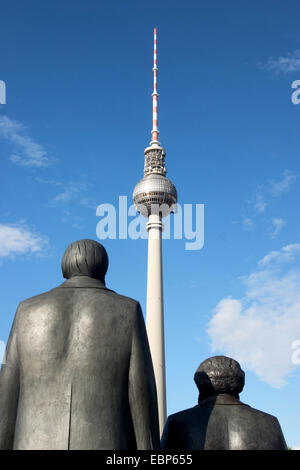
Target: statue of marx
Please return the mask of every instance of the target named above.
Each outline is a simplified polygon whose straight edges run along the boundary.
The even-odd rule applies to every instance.
[[[143,317],[139,303],[132,299],[119,295],[105,287],[105,276],[108,266],[108,256],[103,246],[92,240],[80,240],[68,246],[62,260],[62,271],[66,282],[47,292],[21,302],[16,313],[7,346],[6,362],[2,367],[0,375],[0,449],[159,449],[159,437],[156,390],[151,358]]]
[[[198,405],[174,414],[168,417],[162,438],[162,449],[166,451],[209,450],[286,450],[287,446],[279,423],[276,417],[253,408],[239,400],[239,394],[243,390],[245,379],[245,374],[237,361],[226,356],[214,356],[202,362],[195,373],[194,380],[199,391]]]

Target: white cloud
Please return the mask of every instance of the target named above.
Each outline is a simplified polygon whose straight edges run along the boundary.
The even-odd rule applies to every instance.
[[[83,227],[82,222],[82,217],[75,215],[69,211],[64,209],[63,211],[63,215],[61,219],[61,221],[64,223],[68,223],[71,227],[76,229],[80,229]]]
[[[283,172],[280,178],[276,181],[270,180],[263,185],[261,184],[257,185],[256,190],[252,197],[247,202],[247,208],[242,218],[242,225],[244,229],[248,231],[254,228],[260,215],[266,214],[266,208],[274,202],[276,198],[291,190],[293,183],[297,180],[298,175],[290,170],[286,169]],[[286,223],[284,219],[280,217],[274,217],[271,219],[266,219],[268,226],[267,232],[270,234],[271,238],[275,238]]]
[[[258,188],[256,195],[255,193],[254,202],[254,207],[257,212],[262,213],[264,212],[266,208],[269,204],[269,202],[266,202],[265,199],[264,195],[262,191],[262,186],[259,185]]]
[[[84,193],[88,190],[88,184],[87,184],[83,182],[78,182],[74,181],[76,182],[70,182],[63,185],[62,186],[62,191],[57,194],[51,201],[51,205],[64,205],[68,203],[72,200],[76,199],[77,202],[81,203],[82,195]]]
[[[238,360],[246,368],[256,373],[262,380],[275,387],[280,387],[285,384],[288,374],[292,372],[295,367],[291,360],[292,352],[291,345],[296,339],[300,339],[300,271],[299,266],[300,244],[292,244],[284,247],[280,250],[269,253],[260,261],[258,270],[242,279],[245,286],[245,296],[241,299],[236,299],[229,297],[222,299],[217,305],[208,326],[208,333],[211,340],[212,351],[220,351]]]
[[[283,172],[281,178],[277,181],[270,181],[264,185],[258,185],[256,191],[253,198],[249,202],[250,206],[252,206],[257,213],[261,213],[265,212],[266,207],[269,206],[274,198],[281,195],[282,193],[290,191],[292,184],[296,181],[297,175],[290,170],[285,169]]]
[[[274,238],[276,238],[279,232],[283,227],[285,224],[285,220],[281,218],[273,218],[272,221],[273,229],[271,237]]]
[[[34,179],[38,182],[43,184],[47,184],[57,186],[62,186],[63,183],[59,181],[53,180],[48,180],[43,178],[37,177]]]
[[[42,184],[46,184],[60,188],[58,194],[50,199],[50,203],[49,201],[50,206],[65,206],[69,203],[74,201],[79,204],[83,206],[95,208],[96,204],[92,205],[89,197],[83,196],[89,189],[90,187],[89,183],[82,181],[71,181],[64,183],[60,181],[43,179],[44,178],[35,178],[36,181]]]
[[[289,191],[292,184],[293,184],[297,177],[297,175],[293,173],[293,172],[289,170],[285,170],[281,179],[277,182],[271,181],[270,184],[270,190],[272,194],[272,195],[277,196],[284,192],[285,192]]]
[[[274,262],[279,263],[293,262],[300,254],[300,244],[298,243],[288,245],[284,246],[281,250],[277,251],[272,251],[258,262],[259,267],[260,266],[265,266],[273,262],[273,266],[274,266]]]
[[[69,207],[80,206],[88,209],[92,209],[96,210],[97,205],[90,196],[85,196],[85,193],[90,190],[90,183],[83,181],[70,181],[65,183],[52,179],[45,179],[37,177],[34,179],[39,183],[49,185],[55,187],[58,193],[48,201],[48,206],[55,208],[60,208],[62,212],[61,222],[69,224],[73,228],[78,229],[82,229],[83,218],[78,215],[78,209],[70,211]]]
[[[69,202],[77,192],[76,188],[67,188],[65,189],[52,199],[51,203],[54,205],[59,204],[63,204]]]
[[[10,142],[14,145],[14,151],[9,158],[13,163],[25,166],[30,166],[43,167],[49,165],[50,161],[46,151],[43,146],[36,142],[28,135],[27,135],[25,127],[20,123],[11,119],[4,115],[0,115],[0,136]]]
[[[274,57],[270,57],[264,67],[265,68],[278,74],[280,73],[287,74],[287,73],[300,71],[300,48],[291,53],[288,53],[284,56]]]
[[[0,257],[11,257],[16,255],[29,254],[35,254],[39,253],[43,251],[47,248],[48,244],[46,238],[41,236],[34,233],[24,226],[20,226],[6,225],[0,224]]]
[[[299,446],[293,447],[292,451],[293,450],[300,450],[300,444]]]
[[[253,220],[247,217],[244,217],[243,222],[243,226],[245,230],[249,231],[253,229],[255,225],[255,224]]]

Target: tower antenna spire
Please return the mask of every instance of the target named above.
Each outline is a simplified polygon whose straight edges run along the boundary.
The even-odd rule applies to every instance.
[[[157,69],[158,71],[157,64],[157,29],[155,26],[154,31],[154,52],[153,75],[153,91],[152,95],[153,99],[153,127],[151,132],[152,134],[152,139],[150,143],[150,145],[154,144],[158,144],[159,146],[158,136],[159,132],[157,127],[158,119],[158,108],[157,104],[158,104],[157,81]]]

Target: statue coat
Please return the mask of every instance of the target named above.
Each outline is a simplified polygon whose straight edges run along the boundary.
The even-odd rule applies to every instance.
[[[85,276],[76,276],[54,289],[21,302],[17,310],[7,346],[6,363],[2,367],[0,375],[0,449],[159,449],[159,440],[156,388],[150,352],[143,317],[139,303],[132,299],[119,295],[108,289],[98,280]]]
[[[287,447],[277,418],[271,415],[255,409],[243,403],[232,395],[226,394],[218,394],[210,397],[200,402],[197,406],[174,414],[168,417],[162,438],[162,449],[175,451],[180,450],[285,450]]]

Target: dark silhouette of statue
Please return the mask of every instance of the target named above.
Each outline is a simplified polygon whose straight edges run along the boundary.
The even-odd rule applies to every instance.
[[[61,268],[66,281],[55,289],[21,302],[17,310],[7,346],[6,363],[2,367],[0,377],[0,449],[160,449],[156,391],[152,364],[143,317],[139,303],[132,299],[119,295],[105,287],[105,276],[108,266],[107,252],[102,245],[92,240],[81,240],[70,244],[63,257]]]
[[[162,437],[162,450],[283,450],[287,448],[278,420],[273,416],[252,408],[239,400],[239,394],[244,386],[245,375],[237,361],[226,356],[215,356],[202,362],[196,372],[194,378],[199,391],[199,398],[198,405],[194,407],[169,416]]]

